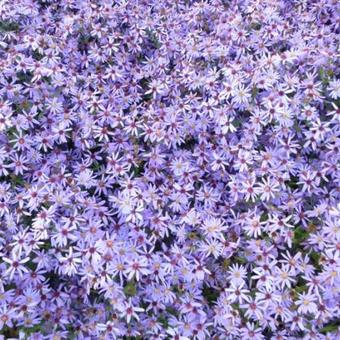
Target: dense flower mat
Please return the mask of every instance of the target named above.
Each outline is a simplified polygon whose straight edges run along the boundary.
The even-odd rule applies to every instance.
[[[4,338],[45,339],[339,339],[340,161],[339,3],[335,0],[235,0],[192,1],[188,0],[0,0],[0,332]]]

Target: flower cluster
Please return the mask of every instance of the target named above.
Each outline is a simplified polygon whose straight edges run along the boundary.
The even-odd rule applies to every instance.
[[[7,337],[35,340],[49,339],[339,339],[340,269],[340,135],[339,24],[340,4],[335,0],[32,0],[0,0],[0,333]]]

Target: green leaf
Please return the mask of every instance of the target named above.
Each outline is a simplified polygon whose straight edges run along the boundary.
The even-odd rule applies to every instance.
[[[260,222],[262,222],[267,221],[269,216],[268,215],[267,213],[263,213],[262,215],[261,213]]]
[[[318,269],[321,269],[320,264],[320,262],[321,254],[314,251],[313,250],[310,254],[310,257],[312,261],[314,266]]]
[[[166,310],[168,313],[177,317],[179,315],[178,311],[174,308],[169,306],[170,307],[166,307]]]
[[[157,320],[162,324],[164,328],[168,328],[169,325],[168,322],[167,318],[163,315],[160,315]]]
[[[320,332],[325,334],[330,332],[334,332],[338,330],[340,325],[340,321],[338,320],[333,323],[327,325],[323,327],[320,331]]]
[[[300,243],[304,241],[308,238],[309,234],[307,231],[300,227],[298,227],[294,229],[294,233],[293,244],[295,245],[299,245]]]
[[[209,304],[216,302],[219,296],[219,292],[213,288],[206,286],[204,286],[203,289],[203,296],[205,297]]]
[[[5,32],[18,31],[19,29],[19,24],[14,22],[6,21],[0,21],[0,32]]]
[[[12,174],[10,175],[11,177],[11,183],[13,187],[24,186],[25,182],[23,178],[21,176],[17,176],[17,175]]]
[[[307,290],[307,286],[305,285],[301,286],[296,286],[294,289],[296,293],[302,293],[306,291]]]
[[[255,85],[252,89],[252,98],[255,98],[257,95],[259,91],[259,90]]]
[[[135,296],[137,291],[135,282],[133,281],[129,281],[124,288],[124,292],[126,296],[130,297]]]

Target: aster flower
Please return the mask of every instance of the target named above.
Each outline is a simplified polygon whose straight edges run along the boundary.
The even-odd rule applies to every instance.
[[[213,239],[211,239],[204,242],[202,242],[199,248],[199,250],[205,255],[203,256],[208,256],[212,255],[216,258],[218,258],[222,253],[223,248],[223,244],[217,240]]]
[[[227,229],[227,228],[220,219],[214,218],[207,218],[207,219],[203,221],[202,230],[205,236],[206,235],[208,238],[212,237],[223,240],[223,236],[222,232]]]
[[[228,272],[229,274],[229,279],[232,281],[230,282],[236,284],[234,285],[239,285],[243,283],[246,276],[246,271],[244,267],[241,265],[240,267],[238,264],[233,264]]]
[[[258,328],[255,329],[255,325],[252,323],[248,322],[246,326],[246,329],[242,331],[242,335],[250,339],[264,339],[264,337],[261,333],[260,329]]]
[[[77,237],[71,232],[77,229],[76,228],[75,226],[65,227],[67,226],[57,226],[57,232],[56,234],[52,236],[51,243],[52,245],[56,245],[57,246],[62,247],[67,245],[69,241],[73,241],[77,240]]]
[[[269,178],[267,179],[263,179],[263,180],[256,189],[258,194],[260,194],[262,199],[266,201],[271,199],[275,197],[275,193],[279,191],[279,187],[277,182]]]
[[[232,99],[235,104],[239,106],[243,106],[247,104],[248,104],[249,98],[251,97],[250,93],[250,89],[245,87],[243,84],[240,84],[232,90],[233,99]]]
[[[329,82],[328,91],[329,91],[329,95],[332,99],[336,99],[340,97],[340,81],[338,79],[334,79]]]
[[[245,309],[245,315],[255,320],[259,320],[263,318],[264,306],[265,306],[263,302],[261,302],[254,300],[251,298],[250,297],[248,302],[240,305],[241,308]]]
[[[231,286],[230,288],[226,288],[225,291],[229,293],[228,297],[227,297],[230,302],[234,303],[236,302],[241,304],[245,302],[249,301],[250,298],[249,295],[247,295],[250,291],[247,289],[246,289],[242,287],[246,284],[245,283],[244,281],[239,284],[240,285],[235,285],[235,283],[231,282]]]
[[[257,237],[260,235],[261,235],[263,227],[262,226],[264,223],[260,221],[260,216],[255,216],[251,218],[248,218],[245,224],[244,229],[247,234],[256,238]]]
[[[139,281],[141,275],[146,275],[150,273],[148,269],[146,267],[148,266],[148,262],[146,258],[139,258],[141,259],[136,259],[129,262],[125,271],[125,273],[127,276],[128,280],[131,280],[134,276],[138,282]]]
[[[14,174],[17,175],[23,175],[24,170],[28,170],[28,167],[24,164],[27,164],[27,159],[23,156],[22,155],[18,156],[17,153],[12,159],[11,158],[12,162],[10,165],[14,171]]]
[[[9,280],[13,278],[15,274],[18,274],[21,278],[25,272],[28,272],[28,269],[23,265],[31,259],[27,257],[20,259],[20,258],[16,253],[12,253],[10,258],[6,257],[2,258],[4,262],[6,262],[9,266],[7,270],[6,270],[4,274],[9,276]]]
[[[59,256],[59,262],[61,263],[62,267],[58,268],[59,271],[64,273],[67,275],[73,275],[77,272],[77,268],[80,263],[81,263],[81,259],[79,258],[80,254],[81,253],[77,253],[73,254],[73,248],[71,247],[68,252],[69,253],[64,256]]]
[[[296,303],[298,307],[298,312],[301,313],[315,313],[317,309],[317,304],[315,303],[316,299],[316,298],[313,294],[303,293],[299,295],[299,298]]]
[[[121,315],[121,317],[126,317],[126,319],[128,323],[130,322],[132,318],[139,320],[138,312],[143,312],[144,310],[143,308],[137,307],[132,304],[132,302],[131,297],[128,302],[126,302],[121,306],[119,308]]]
[[[16,315],[16,311],[13,309],[7,309],[6,307],[2,307],[0,310],[0,329],[2,329],[5,327],[3,326],[13,327],[13,320],[14,320]]]

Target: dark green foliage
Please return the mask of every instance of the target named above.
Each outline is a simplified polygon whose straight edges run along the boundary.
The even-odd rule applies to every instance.
[[[136,295],[137,290],[136,285],[137,284],[133,281],[129,281],[125,286],[124,288],[124,292],[127,297],[131,297],[135,295]]]
[[[211,287],[205,286],[204,285],[203,291],[203,295],[207,300],[210,305],[217,301],[217,300],[219,296],[219,292],[215,289]]]
[[[5,21],[0,21],[0,33],[7,32],[18,31],[19,29],[19,24],[15,22]]]

